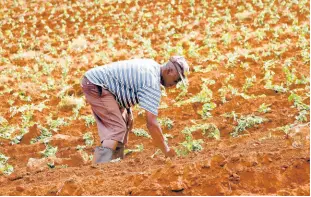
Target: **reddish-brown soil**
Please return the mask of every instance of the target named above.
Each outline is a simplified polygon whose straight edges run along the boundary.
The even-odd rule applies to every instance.
[[[17,5],[12,2],[0,2],[0,36],[8,41],[1,43],[0,52],[1,61],[0,66],[1,77],[0,82],[1,115],[12,125],[22,127],[21,113],[11,116],[9,100],[14,100],[13,106],[22,106],[26,104],[38,104],[45,100],[46,109],[41,112],[35,110],[32,121],[47,126],[47,116],[67,118],[73,116],[72,109],[58,107],[61,100],[57,95],[65,84],[72,86],[64,94],[83,97],[79,84],[80,79],[85,71],[95,66],[118,60],[140,57],[153,58],[163,64],[170,55],[177,54],[178,50],[169,48],[177,45],[181,47],[191,67],[188,94],[181,99],[188,99],[201,91],[202,77],[216,82],[208,87],[213,93],[212,101],[218,106],[211,111],[212,117],[204,120],[198,112],[202,109],[203,103],[190,103],[178,107],[174,105],[176,97],[181,90],[167,90],[167,97],[162,97],[162,101],[169,106],[159,110],[159,118],[167,117],[174,121],[174,127],[169,130],[163,127],[163,132],[174,136],[169,141],[170,146],[179,147],[181,142],[185,141],[185,137],[181,132],[185,127],[193,125],[192,119],[199,123],[214,123],[220,131],[220,140],[202,136],[201,131],[195,131],[193,135],[195,139],[203,139],[203,151],[190,153],[186,156],[167,159],[161,154],[151,157],[156,151],[151,139],[136,136],[131,132],[128,147],[132,149],[139,144],[143,144],[145,150],[127,155],[121,162],[96,165],[92,165],[91,161],[85,161],[80,153],[75,149],[79,145],[84,145],[83,134],[89,131],[94,135],[94,145],[85,149],[88,154],[92,154],[93,148],[99,144],[96,125],[86,127],[83,119],[70,120],[68,126],[61,126],[57,132],[52,131],[53,137],[48,144],[59,147],[55,157],[42,160],[44,164],[37,167],[29,166],[30,158],[42,159],[41,151],[45,149],[44,143],[30,144],[30,140],[40,135],[40,131],[36,125],[32,126],[19,143],[12,145],[9,139],[0,139],[0,153],[10,157],[8,163],[14,167],[14,172],[9,175],[0,175],[0,195],[305,195],[310,196],[310,120],[308,111],[307,120],[298,123],[295,118],[300,112],[288,99],[291,90],[301,96],[304,104],[309,105],[309,84],[288,85],[288,91],[284,93],[265,88],[265,73],[264,64],[271,59],[275,64],[271,69],[274,73],[272,84],[285,85],[287,80],[282,68],[288,59],[292,59],[291,68],[296,68],[296,76],[300,79],[303,75],[309,79],[310,59],[305,59],[301,45],[306,44],[309,50],[309,3],[299,5],[293,4],[286,12],[286,6],[277,1],[270,5],[264,2],[263,7],[242,1],[233,1],[221,3],[217,1],[207,1],[209,6],[203,6],[201,1],[196,1],[193,7],[189,6],[191,1],[169,6],[170,1],[143,1],[128,3],[103,3],[102,6],[78,1],[52,1],[48,3],[38,0]],[[231,118],[226,118],[220,115],[234,111],[240,115],[254,114],[269,120],[248,129],[235,138],[230,135],[238,123]],[[246,79],[256,74],[256,83],[246,91],[248,95],[265,96],[248,99],[233,94],[229,90],[226,96],[227,102],[223,103],[218,90],[227,84],[224,79],[232,73],[236,76],[227,83],[241,92]],[[267,31],[264,39],[259,40],[254,32],[265,25],[255,26],[254,22],[262,11],[269,6],[280,16],[276,23],[269,23],[274,17],[268,14],[262,20],[270,25],[271,31]],[[70,50],[71,42],[84,33],[87,47],[79,51]],[[146,128],[144,115],[137,114],[141,109],[134,108],[134,128]],[[249,7],[251,4],[254,12],[243,12],[245,18],[240,20],[236,17],[240,6]],[[206,72],[194,72],[193,68],[198,65],[206,68],[210,65],[216,65],[217,69]],[[226,55],[235,52],[239,55],[233,67],[227,67],[230,63]],[[257,110],[262,103],[270,104],[271,112],[260,114]],[[296,124],[287,134],[272,129],[291,124]],[[20,99],[13,93],[23,91],[32,98],[31,102]],[[154,52],[148,51],[138,36],[149,39]],[[39,87],[48,83],[51,76],[55,81],[55,88],[48,90]],[[210,22],[219,17],[225,17],[229,12],[232,20],[226,26],[222,20]],[[44,62],[49,67],[56,67],[48,74],[32,75],[45,69]],[[250,31],[243,36],[243,42],[239,42],[237,37],[242,31],[242,24]],[[228,32],[232,35],[231,43],[225,45],[221,38]],[[91,108],[87,105],[81,109],[79,116],[91,114]],[[199,45],[198,56],[190,54],[192,44]],[[70,16],[76,16],[77,11],[82,22],[78,24],[71,21]],[[61,82],[64,64],[68,66],[68,74],[65,80]],[[174,26],[180,37],[168,34]],[[108,48],[109,42],[108,37],[115,40],[114,48]],[[277,46],[270,55],[264,54],[272,47],[271,43]],[[54,162],[55,168],[50,169],[44,162]],[[29,71],[29,77],[24,69],[25,66],[32,68],[39,67]],[[276,38],[273,34],[279,28],[283,29]],[[34,15],[38,20],[34,29],[32,23]],[[239,66],[247,62],[250,68],[244,69]],[[64,20],[67,24],[65,31],[61,31]],[[176,25],[179,18],[184,22],[180,26]],[[17,129],[11,136],[18,135],[21,129]],[[19,48],[18,42],[24,43],[23,50]],[[23,58],[13,58],[17,54],[23,54]],[[293,20],[286,13],[295,13]],[[39,55],[42,61],[38,63],[35,57]],[[51,45],[56,51],[50,50],[47,44]],[[104,26],[107,35],[101,34]],[[246,51],[250,56],[241,56]],[[23,29],[29,30],[21,36]],[[196,19],[200,12],[204,15]],[[232,28],[229,24],[234,24],[237,28]],[[292,30],[294,25],[300,30]],[[11,30],[13,37],[6,31]],[[303,29],[307,29],[307,33],[303,34]],[[208,43],[203,42],[209,36]],[[47,31],[46,24],[52,32]],[[42,93],[49,95],[45,98]],[[12,91],[5,91],[9,87]],[[72,63],[67,64],[70,58]]]

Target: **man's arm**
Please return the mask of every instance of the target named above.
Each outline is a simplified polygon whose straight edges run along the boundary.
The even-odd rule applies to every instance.
[[[156,146],[168,157],[173,157],[175,154],[174,150],[169,148],[169,147],[165,142],[162,132],[162,131],[157,121],[157,116],[153,114],[146,110],[146,113],[147,127],[155,145]]]

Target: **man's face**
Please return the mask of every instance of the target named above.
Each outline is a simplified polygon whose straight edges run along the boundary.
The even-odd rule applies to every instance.
[[[162,85],[169,88],[175,86],[179,81],[180,83],[181,79],[178,72],[176,67],[172,62],[168,62],[169,66],[163,73],[162,78]]]

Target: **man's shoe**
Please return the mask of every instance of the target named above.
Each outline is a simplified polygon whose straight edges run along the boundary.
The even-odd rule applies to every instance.
[[[119,159],[117,158],[123,159],[124,157],[124,153],[125,145],[119,142],[117,146],[115,151],[114,152],[113,157],[112,155],[112,159]]]
[[[95,148],[94,157],[93,161],[94,161],[95,164],[110,162],[112,159],[112,157],[115,151],[112,150],[112,149],[100,146],[99,146]]]

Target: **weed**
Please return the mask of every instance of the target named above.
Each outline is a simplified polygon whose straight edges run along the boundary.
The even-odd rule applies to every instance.
[[[286,126],[278,127],[271,130],[274,131],[283,131],[287,138],[288,138],[289,135],[292,127],[292,125],[284,125]]]
[[[224,114],[220,115],[226,118],[233,118],[234,121],[236,121],[238,117],[238,114],[235,113],[235,111],[231,111],[233,112],[228,112]]]
[[[248,128],[250,128],[258,124],[260,124],[268,120],[261,117],[253,115],[248,115],[246,116],[241,116],[238,120],[237,118],[238,125],[231,134],[233,137],[237,137],[237,136]]]
[[[202,111],[199,111],[199,115],[200,113],[203,119],[204,119],[212,117],[211,113],[209,112],[212,110],[215,108],[216,108],[217,105],[215,103],[211,102],[212,103],[205,103],[202,107]]]
[[[7,175],[10,175],[14,170],[13,166],[7,163],[8,159],[10,158],[4,155],[5,154],[0,153],[0,173]]]
[[[265,113],[272,111],[270,110],[272,109],[268,106],[271,106],[271,104],[267,105],[264,103],[262,104],[261,104],[258,110],[258,112]]]
[[[81,120],[82,118],[85,122],[85,124],[87,127],[91,127],[90,126],[95,124],[96,120],[95,122],[95,119],[93,115],[89,115],[85,116],[81,116]]]
[[[191,152],[199,151],[203,150],[203,148],[201,144],[203,143],[203,141],[202,139],[194,140],[191,134],[187,134],[186,136],[186,140],[184,142],[180,143],[181,147],[179,148],[175,148],[176,154],[179,156],[185,156]]]
[[[256,81],[256,76],[254,75],[250,78],[246,78],[245,84],[244,84],[242,89],[243,89],[244,92],[246,92],[248,88],[252,87],[254,84],[252,83]]]
[[[47,143],[49,140],[51,136],[52,138],[52,132],[48,131],[50,130],[40,125],[38,125],[38,129],[40,129],[41,135],[35,138],[31,139],[30,144],[33,144],[39,142]]]
[[[136,136],[141,137],[151,138],[150,134],[148,134],[148,132],[143,129],[133,129],[133,131],[132,131]]]
[[[46,144],[46,146],[45,150],[41,151],[40,153],[45,157],[54,157],[58,149],[58,147],[53,147],[52,145],[48,144]]]
[[[139,144],[141,145],[135,145],[136,148],[134,149],[125,149],[124,152],[125,155],[135,152],[141,152],[145,149],[144,148],[143,144]]]
[[[87,147],[88,146],[92,146],[94,142],[94,139],[91,132],[88,132],[83,135],[83,139]]]
[[[62,109],[72,109],[74,114],[74,119],[76,119],[78,115],[80,109],[85,106],[85,102],[83,98],[79,98],[72,96],[64,96],[61,100],[58,106]]]
[[[159,124],[164,126],[168,129],[172,129],[174,125],[174,122],[170,119],[166,117],[162,119],[158,118],[158,122],[161,123]]]
[[[47,124],[48,124],[50,129],[55,132],[58,132],[59,128],[59,127],[63,126],[67,126],[69,124],[64,120],[66,119],[62,118],[59,117],[55,120],[54,121],[50,115],[48,118],[47,116]]]
[[[307,122],[307,116],[305,116],[309,114],[310,113],[306,110],[302,110],[301,112],[300,110],[298,116],[295,117],[297,121],[301,123],[306,122]]]

